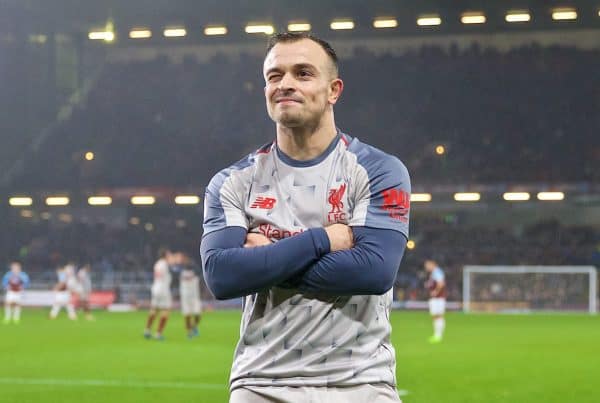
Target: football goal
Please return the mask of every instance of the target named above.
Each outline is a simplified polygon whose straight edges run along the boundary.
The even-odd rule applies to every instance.
[[[592,266],[469,266],[463,267],[463,311],[468,312],[507,312],[521,313],[551,311],[556,312],[588,312],[594,315],[597,311],[597,269]]]

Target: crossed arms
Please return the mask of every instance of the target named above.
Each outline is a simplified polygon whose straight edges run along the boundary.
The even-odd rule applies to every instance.
[[[324,293],[334,295],[376,295],[385,293],[392,287],[404,252],[407,239],[402,233],[389,229],[381,229],[362,226],[350,227],[343,224],[335,224],[325,228],[313,228],[295,236],[271,243],[269,239],[259,234],[249,233],[242,227],[228,227],[206,234],[202,239],[201,252],[205,281],[217,299],[226,299],[248,295],[275,286],[295,288],[302,292]]]

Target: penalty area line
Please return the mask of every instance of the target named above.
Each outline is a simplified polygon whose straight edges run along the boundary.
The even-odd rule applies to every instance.
[[[91,379],[64,379],[42,378],[0,378],[0,384],[11,385],[40,385],[63,386],[86,386],[109,387],[148,388],[163,389],[161,388],[184,389],[228,389],[228,384],[196,383],[174,382],[138,381]]]

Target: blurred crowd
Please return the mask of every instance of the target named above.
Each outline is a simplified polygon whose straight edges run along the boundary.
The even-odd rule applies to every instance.
[[[339,63],[346,90],[336,108],[336,118],[341,130],[399,157],[409,168],[413,186],[522,183],[598,183],[600,176],[596,161],[600,160],[600,51],[563,47],[530,45],[504,52],[474,44],[468,49],[425,47],[399,55],[375,53],[366,48],[357,48]],[[161,55],[152,60],[106,64],[85,100],[77,105],[68,119],[56,126],[35,151],[25,156],[25,169],[12,179],[11,189],[54,189],[71,190],[150,186],[187,187],[200,194],[214,173],[274,138],[274,128],[265,111],[261,57],[245,54],[231,56],[220,54],[203,63],[189,55],[176,63]],[[435,258],[447,272],[449,299],[460,299],[462,268],[466,264],[526,264],[557,265],[600,264],[599,233],[593,225],[576,227],[549,220],[525,227],[483,225],[466,226],[436,218],[417,218],[410,223],[416,247],[407,252],[396,281],[397,299],[424,299],[422,264],[426,258]],[[76,222],[60,225],[45,220],[17,220],[7,223],[1,243],[4,258],[19,258],[35,280],[67,261],[92,264],[92,272],[103,277],[102,286],[118,286],[119,273],[129,273],[131,282],[148,283],[159,246],[175,244],[191,256],[198,256],[201,222],[200,215],[186,224],[169,215],[151,219],[152,223],[126,221],[120,226]],[[8,88],[0,94],[0,101],[8,106],[17,93]],[[7,115],[2,127],[12,128],[10,120],[24,117]],[[93,150],[95,157],[91,162],[84,159],[85,152]],[[443,156],[434,152],[438,145],[445,147]],[[8,61],[1,67],[11,72]]]
[[[336,119],[342,130],[400,157],[409,169],[415,184],[449,184],[531,182],[592,182],[600,180],[600,172],[594,164],[600,157],[600,74],[600,51],[532,45],[503,52],[474,45],[467,49],[428,47],[398,55],[373,53],[365,48],[356,48],[353,56],[341,60],[340,73],[345,82],[345,92],[336,108]],[[27,169],[13,181],[20,188],[58,187],[70,189],[83,187],[169,185],[203,187],[215,172],[272,139],[275,128],[265,112],[261,58],[243,54],[236,58],[219,54],[208,62],[201,63],[191,56],[176,64],[164,56],[149,60],[107,64],[86,101],[80,104],[69,119],[57,128],[36,153],[27,158]],[[88,149],[95,153],[96,159],[89,163],[82,156]],[[445,155],[437,155],[434,148],[444,145]]]
[[[417,239],[415,249],[406,253],[396,280],[396,287],[400,292],[399,299],[425,299],[426,291],[421,285],[425,278],[422,269],[423,261],[428,258],[434,258],[445,271],[447,280],[448,299],[459,301],[462,297],[462,270],[465,265],[591,265],[600,266],[600,231],[592,226],[576,226],[564,225],[554,220],[542,221],[527,227],[497,226],[483,226],[466,227],[459,223],[430,218],[412,222],[413,236]]]
[[[422,267],[425,259],[434,258],[446,272],[449,299],[459,301],[462,297],[462,269],[464,265],[593,265],[600,266],[600,232],[592,226],[576,226],[562,225],[556,221],[545,221],[517,230],[510,226],[464,226],[459,223],[437,218],[416,218],[411,224],[415,249],[407,249],[396,280],[396,298],[400,300],[427,299],[427,293],[423,285],[426,278]],[[195,225],[177,226],[173,217],[155,218],[154,228],[150,231],[142,225],[129,224],[120,228],[98,224],[77,223],[54,225],[44,221],[9,222],[7,228],[11,234],[10,241],[2,242],[4,257],[21,259],[35,286],[36,280],[54,279],[54,269],[65,262],[81,264],[90,263],[95,286],[110,289],[126,286],[123,282],[139,287],[145,285],[149,287],[152,277],[152,267],[157,258],[158,250],[164,246],[173,247],[196,259],[196,271],[201,274],[199,259],[200,227]],[[208,299],[210,294],[203,284],[203,296]]]

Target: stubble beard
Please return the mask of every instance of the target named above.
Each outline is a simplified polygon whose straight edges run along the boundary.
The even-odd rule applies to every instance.
[[[321,120],[326,111],[321,109],[320,113],[310,113],[312,114],[302,113],[307,111],[301,111],[297,113],[293,113],[289,111],[284,111],[279,114],[274,114],[273,119],[278,125],[288,128],[299,128],[301,127],[310,129],[314,129],[319,126]]]

